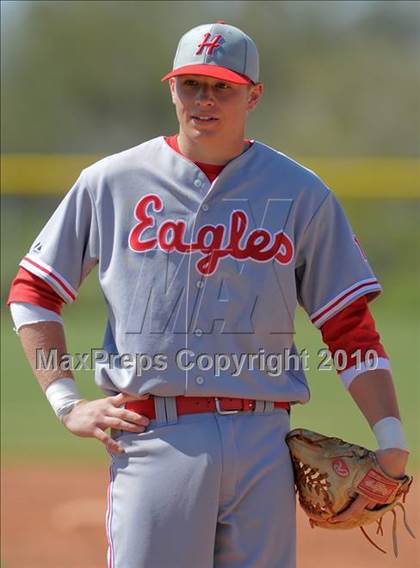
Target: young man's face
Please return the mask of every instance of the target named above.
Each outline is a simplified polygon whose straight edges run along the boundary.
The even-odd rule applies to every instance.
[[[263,87],[261,83],[256,85],[241,85],[205,76],[193,75],[182,75],[170,79],[170,87],[173,101],[176,107],[176,111],[181,130],[190,138],[196,139],[200,137],[229,140],[238,137],[243,137],[247,113],[255,108],[262,94]]]

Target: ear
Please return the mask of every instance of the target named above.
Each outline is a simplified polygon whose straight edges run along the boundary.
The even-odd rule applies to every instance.
[[[257,105],[261,99],[264,91],[264,87],[263,83],[258,83],[254,85],[249,89],[247,105],[247,110],[250,111],[254,110],[254,109]]]
[[[173,104],[175,104],[175,78],[170,78],[168,81],[172,100]]]

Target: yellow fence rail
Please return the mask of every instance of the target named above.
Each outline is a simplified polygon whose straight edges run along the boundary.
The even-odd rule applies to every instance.
[[[341,159],[306,157],[297,160],[317,173],[334,192],[340,197],[410,199],[420,199],[420,159],[388,158],[357,158]],[[1,160],[1,186],[3,194],[20,195],[62,195],[71,187],[82,169],[102,158],[104,156],[93,155],[59,154],[55,155],[27,154],[3,154]]]

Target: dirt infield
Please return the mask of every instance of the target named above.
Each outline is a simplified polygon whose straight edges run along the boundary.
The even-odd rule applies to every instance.
[[[104,568],[106,564],[106,543],[104,527],[105,499],[108,476],[106,468],[85,470],[53,467],[33,469],[10,467],[2,471],[2,568]],[[363,537],[359,531],[328,531],[310,528],[307,520],[299,510],[298,517],[298,568],[312,568],[322,563],[323,568],[420,568],[420,523],[416,505],[419,501],[420,490],[414,485],[407,508],[409,522],[419,538],[415,541],[407,535],[400,521],[398,530],[400,551],[399,559],[395,560],[392,554],[391,527],[393,515],[388,515],[384,523],[385,536],[375,539],[390,552],[385,555],[375,550]]]

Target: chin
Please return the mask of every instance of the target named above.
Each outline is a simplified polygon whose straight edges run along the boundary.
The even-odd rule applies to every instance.
[[[221,133],[216,131],[204,130],[197,129],[193,127],[189,129],[188,128],[188,132],[191,137],[195,139],[199,139],[201,138],[203,139],[214,138],[218,136],[220,137]]]

